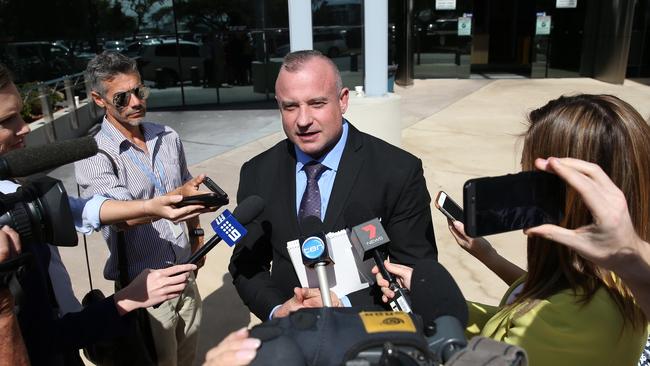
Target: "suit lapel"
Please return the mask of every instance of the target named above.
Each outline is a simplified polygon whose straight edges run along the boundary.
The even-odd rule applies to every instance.
[[[282,202],[284,202],[283,212],[285,212],[284,217],[286,217],[290,227],[291,233],[289,237],[296,238],[300,235],[300,232],[297,220],[296,205],[296,175],[295,171],[296,167],[296,159],[294,146],[287,138],[286,143],[287,150],[286,153],[286,158],[280,159],[279,170],[277,173],[280,175],[279,180],[280,184],[279,195],[285,198]]]
[[[347,142],[343,152],[329,201],[324,222],[324,232],[330,232],[334,229],[343,229],[341,228],[334,228],[338,218],[342,215],[350,194],[359,174],[364,159],[362,154],[363,140],[361,133],[348,122],[349,129]]]

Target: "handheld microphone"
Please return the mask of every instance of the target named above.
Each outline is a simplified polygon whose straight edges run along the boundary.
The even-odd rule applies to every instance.
[[[8,152],[0,158],[0,179],[4,180],[10,178],[27,176],[64,165],[79,160],[87,158],[96,154],[98,150],[97,144],[93,137],[89,136],[40,146],[28,147]]]
[[[430,350],[437,356],[439,362],[444,364],[458,351],[466,347],[467,343],[464,332],[468,321],[468,311],[466,302],[457,284],[450,274],[440,263],[430,260],[421,260],[415,264],[411,279],[411,296],[413,307],[413,311],[422,317]]]
[[[389,282],[389,288],[395,293],[395,297],[388,302],[392,310],[412,313],[409,297],[406,289],[402,288],[397,282],[393,275],[386,268],[384,262],[384,258],[379,250],[380,247],[390,242],[390,240],[380,221],[374,215],[368,207],[361,203],[356,202],[347,207],[345,214],[345,221],[351,225],[351,240],[360,244],[364,251],[364,260],[372,256],[384,279]],[[361,223],[353,227],[353,223]]]
[[[229,210],[223,210],[225,211],[210,223],[216,234],[211,238],[188,259],[185,263],[190,263],[195,264],[198,260],[204,256],[222,240],[223,240],[231,247],[241,240],[247,234],[247,230],[243,227],[248,224],[261,213],[264,207],[264,200],[258,196],[250,196],[245,199],[235,208],[232,214]]]
[[[308,216],[301,221],[301,229],[303,237],[300,239],[301,253],[303,264],[310,267],[315,268],[318,278],[320,293],[325,307],[332,307],[332,302],[330,294],[328,281],[325,267],[329,264],[333,262],[329,255],[326,238],[323,232],[323,224],[319,217],[313,216]]]

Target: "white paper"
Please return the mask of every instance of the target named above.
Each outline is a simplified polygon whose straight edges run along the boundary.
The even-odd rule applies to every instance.
[[[435,9],[438,10],[455,10],[456,8],[456,0],[436,0],[435,3]]]
[[[577,6],[577,0],[556,0],[556,8],[576,8]]]
[[[550,35],[551,27],[551,16],[537,16],[536,25],[536,30],[535,34],[538,35]]]
[[[471,36],[471,18],[469,17],[459,17],[458,20],[458,36]]]
[[[330,256],[334,263],[325,267],[330,288],[339,298],[346,295],[365,288],[374,283],[374,277],[371,272],[371,269],[374,265],[374,261],[370,259],[363,262],[362,257],[353,247],[350,241],[346,230],[326,234],[327,243]],[[299,240],[294,240],[287,243],[287,248],[295,271],[302,287],[318,288],[318,278],[315,269],[307,267],[303,264],[302,259]]]

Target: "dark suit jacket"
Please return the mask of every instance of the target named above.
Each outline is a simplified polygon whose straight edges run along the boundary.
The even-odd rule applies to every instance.
[[[354,202],[362,202],[380,218],[391,241],[387,247],[392,261],[409,265],[422,258],[438,259],[430,210],[430,196],[426,187],[421,161],[412,155],[381,140],[361,132],[349,124],[348,139],[340,162],[324,219],[324,232],[338,231],[346,227],[344,216],[347,206]],[[273,307],[283,303],[293,295],[293,288],[300,285],[286,248],[286,243],[300,236],[296,213],[295,172],[296,161],[294,145],[287,139],[255,157],[242,166],[237,198],[239,202],[251,195],[257,195],[265,199],[265,208],[245,237],[234,250],[229,268],[235,286],[241,298],[255,315],[262,320],[267,319]],[[379,302],[369,289],[348,296],[354,305],[365,305]]]

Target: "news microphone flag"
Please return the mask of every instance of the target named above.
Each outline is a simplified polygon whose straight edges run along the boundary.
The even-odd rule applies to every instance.
[[[239,240],[247,234],[247,230],[237,221],[235,217],[230,211],[226,209],[216,219],[211,222],[211,226],[217,235],[231,247],[235,245]]]
[[[371,250],[388,243],[390,240],[379,219],[375,218],[362,223],[351,228],[352,233],[361,245],[366,254],[366,258],[371,255]]]

